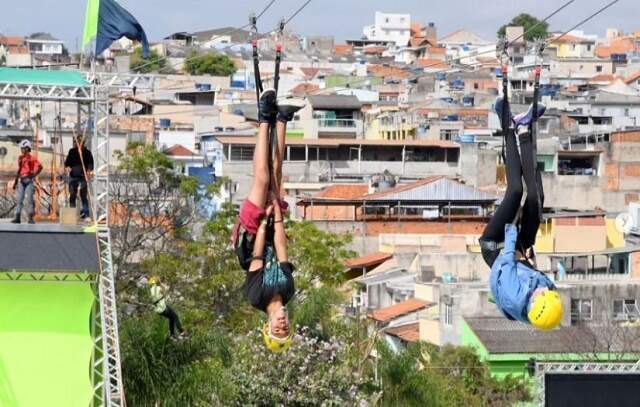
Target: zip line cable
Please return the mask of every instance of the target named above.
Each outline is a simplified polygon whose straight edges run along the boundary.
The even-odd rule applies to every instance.
[[[301,12],[310,4],[312,0],[307,0],[302,6],[287,19],[284,23],[284,25],[286,25],[292,20]]]
[[[550,44],[562,38],[572,31],[584,24],[614,5],[620,1],[618,0],[614,0],[609,3],[600,9],[584,19],[568,30],[563,33],[559,36],[552,39],[549,43]]]

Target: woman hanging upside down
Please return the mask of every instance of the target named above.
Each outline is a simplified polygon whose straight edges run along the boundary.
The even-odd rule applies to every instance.
[[[293,275],[294,267],[287,259],[287,240],[282,217],[287,212],[287,204],[281,197],[280,191],[287,122],[292,120],[294,113],[304,106],[304,100],[297,98],[286,98],[276,101],[276,93],[274,89],[265,89],[259,98],[259,120],[260,124],[257,143],[254,151],[253,168],[254,179],[249,195],[240,210],[238,223],[233,233],[233,244],[241,266],[246,272],[245,294],[253,307],[267,313],[268,320],[264,325],[262,331],[265,344],[269,350],[276,352],[286,351],[291,344],[293,335],[290,330],[288,317],[285,306],[292,298],[295,292]],[[271,160],[269,144],[269,133],[271,126],[276,126],[277,140],[272,169],[269,164]]]
[[[503,129],[506,139],[506,167],[507,189],[503,200],[485,229],[480,239],[482,254],[485,261],[491,269],[490,283],[492,294],[499,309],[509,319],[532,324],[536,328],[543,330],[551,330],[559,325],[563,316],[563,306],[554,284],[545,274],[536,270],[535,255],[533,248],[541,218],[540,207],[544,199],[541,180],[534,164],[532,139],[527,127],[532,118],[532,108],[527,113],[514,117],[510,121],[514,128]],[[527,193],[524,205],[520,207],[523,194],[523,177]],[[496,111],[501,114],[503,101],[499,100],[496,104]],[[544,111],[542,104],[536,117],[540,117]],[[519,154],[516,137],[519,137],[521,154]]]

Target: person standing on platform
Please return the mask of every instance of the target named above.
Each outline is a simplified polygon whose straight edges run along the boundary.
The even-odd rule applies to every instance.
[[[22,140],[19,144],[22,153],[18,159],[18,169],[15,180],[14,187],[16,191],[16,208],[15,217],[12,221],[13,224],[21,224],[21,214],[25,197],[27,201],[28,224],[34,224],[35,207],[34,202],[35,178],[39,175],[43,168],[39,161],[35,157],[31,155],[32,143],[28,140]]]
[[[94,167],[94,160],[91,151],[85,147],[83,137],[77,137],[74,141],[74,147],[70,149],[64,163],[65,169],[69,177],[69,192],[70,190],[69,203],[71,208],[75,208],[79,188],[82,207],[79,218],[84,219],[90,217],[89,209],[88,194],[87,177]]]

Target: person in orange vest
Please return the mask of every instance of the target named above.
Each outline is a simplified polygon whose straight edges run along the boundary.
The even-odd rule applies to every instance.
[[[34,218],[35,212],[34,199],[35,179],[40,173],[43,168],[39,161],[31,154],[32,143],[28,140],[22,140],[19,144],[22,153],[18,159],[18,169],[15,180],[14,187],[16,191],[16,208],[15,217],[11,222],[17,224],[21,223],[21,215],[25,197],[27,200],[27,204],[28,224],[35,224]]]

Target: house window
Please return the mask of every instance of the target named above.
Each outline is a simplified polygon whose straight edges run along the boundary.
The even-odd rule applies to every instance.
[[[636,299],[618,299],[613,301],[613,314],[614,320],[637,320],[639,316],[639,311]]]
[[[597,65],[596,68],[596,72],[602,72],[603,70],[603,66],[601,65]]]
[[[452,326],[453,324],[453,306],[450,304],[445,304],[444,307],[444,324],[448,326]]]
[[[624,110],[624,114],[627,118],[628,117],[630,112],[629,108],[625,108]]]
[[[459,136],[459,130],[457,129],[441,129],[440,132],[440,139],[443,140],[451,141],[455,138]]]
[[[139,143],[144,144],[146,140],[146,136],[144,132],[133,132],[128,134],[128,143]]]
[[[477,90],[479,89],[479,85],[476,81],[476,83],[474,83],[474,89]]]
[[[592,299],[571,299],[571,322],[583,321],[592,319]]]
[[[591,51],[592,47],[591,44],[588,44],[587,47],[587,51]]]

